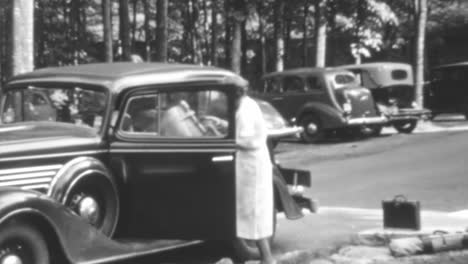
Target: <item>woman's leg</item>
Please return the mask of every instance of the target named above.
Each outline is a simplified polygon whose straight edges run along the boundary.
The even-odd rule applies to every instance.
[[[261,263],[264,264],[271,264],[276,263],[276,262],[272,255],[270,245],[268,238],[264,238],[256,241],[257,246],[259,249],[261,257]]]

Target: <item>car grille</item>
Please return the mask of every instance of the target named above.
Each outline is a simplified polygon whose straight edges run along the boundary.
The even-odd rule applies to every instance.
[[[4,169],[0,170],[0,187],[18,187],[24,189],[33,189],[42,192],[46,192],[50,186],[52,180],[62,166],[61,164],[50,165],[29,167],[16,168],[8,169]]]

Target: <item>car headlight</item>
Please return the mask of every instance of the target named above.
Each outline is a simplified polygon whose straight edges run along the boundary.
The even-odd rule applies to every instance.
[[[348,101],[343,104],[343,109],[345,113],[350,114],[352,110],[352,106],[350,101]]]

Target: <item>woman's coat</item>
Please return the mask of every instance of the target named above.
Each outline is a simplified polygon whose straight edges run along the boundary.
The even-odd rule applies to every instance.
[[[266,141],[267,139],[267,128],[260,109],[256,102],[249,97],[243,96],[240,100],[239,106],[236,115],[236,142],[239,148],[236,157],[236,218],[237,236],[241,238],[250,239],[259,239],[268,237],[273,234],[273,192],[272,167]]]

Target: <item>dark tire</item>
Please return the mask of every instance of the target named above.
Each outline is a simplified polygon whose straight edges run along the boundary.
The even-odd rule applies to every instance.
[[[233,258],[238,261],[257,260],[261,258],[260,252],[255,242],[256,241],[239,238],[237,238],[232,242],[233,254]],[[275,209],[273,219],[273,235],[269,238],[270,246],[273,241],[275,236],[277,221],[276,211]]]
[[[99,174],[97,175],[89,175],[80,179],[70,187],[64,200],[64,204],[71,208],[76,213],[81,216],[97,229],[105,235],[110,237],[112,236],[116,226],[119,213],[119,198],[115,184],[108,178]],[[92,208],[96,208],[96,214],[93,214]],[[91,211],[87,211],[87,205]]]
[[[0,228],[0,263],[17,263],[40,264],[50,264],[50,256],[46,241],[41,233],[33,227],[27,224],[20,222],[11,222]]]
[[[395,121],[393,125],[396,130],[400,133],[406,133],[408,134],[413,132],[413,131],[416,127],[418,121],[416,120],[409,120],[405,121]]]
[[[381,132],[383,128],[383,126],[381,125],[369,125],[368,127],[367,125],[365,129],[368,130],[365,132],[366,136],[371,136],[376,137],[380,136]]]
[[[303,132],[301,133],[301,137],[304,142],[309,143],[315,143],[320,141],[324,139],[325,134],[324,132],[322,123],[319,117],[313,114],[307,114],[300,120],[300,124],[303,128]]]

